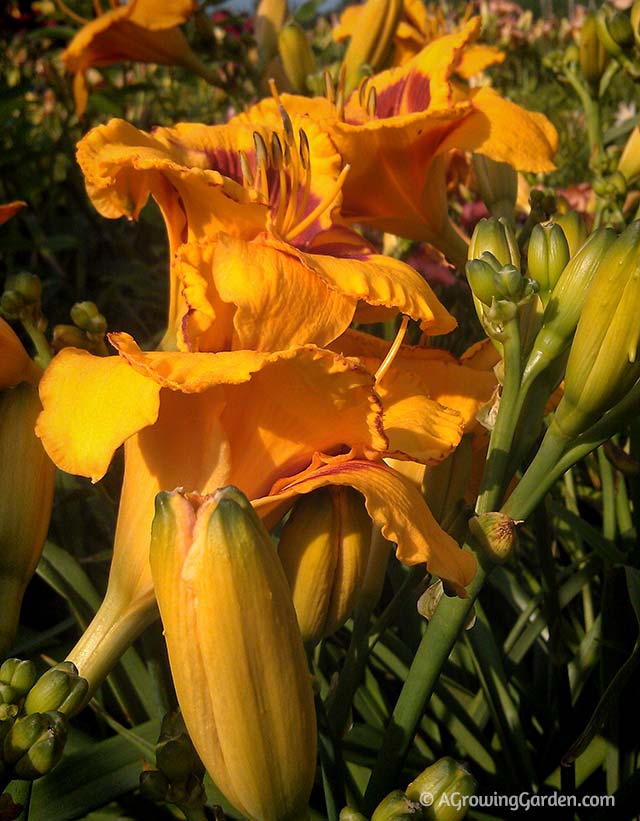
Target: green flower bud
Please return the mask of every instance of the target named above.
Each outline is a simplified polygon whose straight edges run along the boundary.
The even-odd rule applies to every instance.
[[[12,687],[18,698],[24,697],[34,684],[37,678],[37,673],[35,665],[32,661],[12,658],[4,661],[0,668],[0,681],[3,685]]]
[[[294,21],[284,26],[278,35],[278,47],[284,70],[293,90],[297,93],[303,94],[307,89],[307,77],[316,70],[316,62],[308,38],[304,30]]]
[[[341,810],[339,817],[339,821],[367,821],[366,817],[360,813],[348,807],[346,807]]]
[[[542,325],[534,341],[523,375],[523,382],[530,383],[569,347],[593,280],[607,250],[615,241],[615,232],[610,229],[600,229],[590,235],[587,241],[576,255],[572,257],[560,276],[551,294],[543,316]]]
[[[50,721],[47,715],[43,713],[34,713],[34,714],[22,717],[16,720],[5,737],[3,747],[3,756],[6,763],[13,765],[39,740],[49,727]]]
[[[579,60],[580,68],[585,79],[593,88],[597,87],[606,67],[609,57],[598,35],[598,28],[595,15],[590,13],[585,19],[580,33],[579,46]]]
[[[407,819],[413,819],[420,818],[422,813],[422,809],[420,804],[410,800],[401,790],[395,790],[383,799],[375,810],[370,821],[404,821]]]
[[[468,282],[473,294],[474,298],[489,307],[496,295],[495,272],[489,263],[482,259],[474,259],[466,262],[466,273]],[[486,251],[485,253],[486,256],[490,256]]]
[[[92,350],[93,344],[87,334],[75,325],[59,324],[53,328],[51,347],[56,354],[65,347],[73,347],[85,350]]]
[[[17,293],[23,298],[25,305],[39,305],[42,294],[42,285],[38,276],[28,272],[21,272],[10,277],[7,283],[7,289]]]
[[[468,260],[482,258],[483,252],[490,252],[497,260],[501,266],[510,264],[518,268],[520,267],[520,254],[515,234],[506,221],[502,219],[489,218],[481,220],[476,226],[470,242],[468,256]]]
[[[582,311],[567,364],[564,395],[556,411],[554,423],[566,437],[574,437],[582,433],[623,398],[640,376],[640,359],[637,354],[640,340],[640,324],[637,319],[640,312],[640,220],[629,226],[608,249],[599,266]]]
[[[528,274],[540,285],[540,294],[543,304],[546,305],[549,299],[550,292],[555,285],[570,258],[569,246],[563,230],[559,225],[552,222],[535,225],[530,236],[528,251]]]
[[[107,322],[94,303],[89,301],[74,304],[70,312],[72,320],[77,327],[91,334],[104,335],[107,330]]]
[[[631,132],[620,157],[618,165],[618,171],[623,174],[626,181],[630,182],[636,179],[640,174],[640,126],[636,126]]]
[[[637,45],[640,45],[640,0],[635,0],[631,8],[630,17],[630,21],[633,35]]]
[[[206,794],[201,778],[196,777],[194,774],[190,774],[186,781],[182,782],[171,783],[165,800],[182,808],[189,808],[200,807],[206,802]]]
[[[499,297],[511,301],[518,302],[524,294],[526,282],[519,269],[510,264],[505,264],[495,276],[496,285]]]
[[[623,54],[624,50],[633,43],[633,29],[629,18],[626,14],[603,5],[596,14],[597,35],[603,47],[610,56],[616,58]]]
[[[26,307],[26,303],[23,296],[17,292],[12,290],[5,290],[0,299],[0,313],[6,318],[10,320],[19,320]]]
[[[158,768],[170,782],[183,781],[192,773],[196,758],[194,749],[188,737],[184,735],[179,738],[168,739],[159,743],[156,748],[156,763]]]
[[[476,781],[466,769],[449,756],[439,760],[425,770],[408,786],[406,794],[411,800],[419,802],[423,808],[421,817],[435,821],[459,821],[466,816],[468,808],[460,799],[470,797],[475,793]],[[457,800],[453,803],[454,793]]]
[[[55,710],[68,715],[72,715],[80,709],[84,702],[88,689],[88,682],[79,676],[77,669],[73,663],[67,661],[59,664],[44,673],[28,693],[25,703],[25,714],[42,713],[48,711]]]
[[[48,712],[40,715],[44,720],[41,726],[41,732],[21,757],[13,763],[13,771],[16,777],[25,780],[35,780],[53,769],[62,757],[67,737],[67,724],[64,716],[58,712]],[[27,716],[16,722],[5,740],[5,760],[9,761],[6,752],[7,746],[7,741],[21,721],[28,721],[34,716]],[[17,748],[12,748],[14,755]]]
[[[565,235],[568,245],[570,258],[574,256],[587,239],[587,230],[583,218],[575,211],[570,211],[565,214],[556,214],[553,218],[553,223],[559,224]]]
[[[169,783],[166,777],[159,770],[146,770],[141,773],[140,778],[140,790],[143,796],[148,799],[157,802],[161,802],[166,801],[169,788]]]
[[[517,195],[517,174],[514,168],[507,163],[498,162],[482,154],[474,153],[472,157],[473,168],[481,197],[493,216],[498,218],[513,219]]]

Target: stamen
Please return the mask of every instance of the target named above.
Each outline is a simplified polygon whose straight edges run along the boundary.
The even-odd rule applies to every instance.
[[[295,238],[305,231],[315,220],[319,216],[331,207],[340,193],[347,175],[351,166],[347,164],[342,170],[332,190],[302,221],[294,226],[286,235],[286,240],[291,240]]]
[[[346,79],[346,65],[343,63],[340,69],[338,80],[338,86],[335,103],[336,111],[336,115],[339,120],[344,120],[345,89]]]
[[[309,170],[310,166],[310,150],[308,138],[304,129],[299,129],[300,147],[299,152],[302,166],[305,170]]]
[[[361,79],[358,88],[358,94],[359,104],[362,109],[366,108],[365,104],[367,87],[369,82],[370,76],[366,76]]]
[[[253,187],[255,182],[253,173],[250,166],[246,153],[242,150],[238,151],[243,179],[243,185],[246,187]]]
[[[90,21],[82,17],[66,6],[62,0],[54,0],[62,12],[75,21],[83,25],[87,25]]]
[[[329,71],[325,69],[323,73],[324,88],[325,92],[325,96],[329,103],[333,104],[335,99],[335,90],[333,80]]]
[[[369,90],[367,101],[367,112],[369,119],[375,119],[376,114],[377,102],[377,92],[375,86],[372,86]]]
[[[273,167],[278,170],[279,186],[279,193],[276,214],[273,224],[277,233],[281,233],[284,228],[285,213],[288,205],[287,188],[287,179],[285,171],[283,152],[280,140],[274,131],[271,140],[271,150]]]
[[[281,107],[281,102],[278,90],[274,79],[270,78],[268,81],[268,85],[271,93],[277,105]]]
[[[407,331],[409,317],[403,316],[402,321],[395,338],[391,346],[384,359],[375,373],[374,380],[377,383],[382,380],[392,364],[401,346]]]
[[[283,151],[281,142],[276,133],[273,131],[271,138],[271,158],[273,167],[279,170],[283,167]]]
[[[295,145],[294,133],[292,123],[287,111],[282,105],[279,105],[279,110],[283,124],[284,133],[285,137],[285,142],[290,145]]]
[[[256,155],[256,168],[254,186],[261,196],[264,202],[268,204],[269,198],[267,171],[269,164],[269,157],[267,147],[263,138],[258,132],[254,132],[253,136]]]
[[[310,151],[309,142],[305,130],[299,129],[299,154],[301,167],[304,173],[303,194],[299,205],[296,204],[295,212],[291,221],[293,223],[304,215],[308,204],[310,194],[311,184]]]

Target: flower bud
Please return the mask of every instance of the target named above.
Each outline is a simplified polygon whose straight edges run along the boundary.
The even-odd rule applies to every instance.
[[[482,257],[478,259],[473,259],[468,261],[465,268],[468,282],[473,294],[474,298],[488,307],[497,296],[495,277],[496,271],[490,261],[496,258],[488,252],[483,252]]]
[[[317,490],[300,498],[295,505],[280,537],[279,554],[289,584],[303,641],[312,645],[339,629],[352,613],[364,578],[371,540],[372,525],[361,495],[347,486]]]
[[[339,821],[367,821],[366,817],[360,813],[348,807],[346,807],[341,810],[339,817]]]
[[[548,303],[550,294],[570,258],[569,246],[563,230],[559,225],[552,222],[542,224],[536,224],[531,233],[528,249],[528,275],[538,282],[540,289],[540,296],[544,306]]]
[[[632,131],[623,149],[618,165],[618,171],[622,173],[628,183],[634,181],[640,174],[640,126],[636,125]]]
[[[569,249],[569,254],[570,258],[575,255],[587,239],[587,230],[584,221],[578,212],[574,211],[568,211],[567,213],[554,215],[552,222],[561,226],[564,233]]]
[[[391,52],[392,42],[403,8],[402,0],[367,0],[362,7],[358,22],[358,26],[352,36],[345,54],[343,64],[345,72],[345,90],[347,94],[356,87],[360,77],[361,67],[366,64],[376,71],[383,68]]]
[[[410,800],[401,790],[395,790],[383,799],[375,810],[370,821],[404,821],[407,819],[417,819],[422,817],[422,809],[420,804]]]
[[[7,282],[6,290],[10,290],[20,295],[24,301],[24,304],[30,306],[35,305],[39,306],[42,294],[42,285],[38,276],[28,272],[21,272],[10,277]]]
[[[163,802],[167,800],[167,796],[169,789],[169,783],[166,777],[158,770],[144,770],[140,776],[140,791],[144,797],[155,802]]]
[[[104,317],[93,302],[86,301],[74,304],[70,312],[72,320],[77,327],[86,332],[92,334],[104,335],[107,330],[107,323]]]
[[[67,725],[64,716],[57,712],[45,712],[25,716],[16,720],[4,739],[3,754],[5,763],[11,766],[15,777],[26,780],[35,780],[51,770],[58,762],[62,756],[67,736]]]
[[[609,57],[598,35],[598,29],[595,14],[589,13],[584,20],[579,39],[579,65],[585,79],[593,88],[597,87],[606,67]]]
[[[611,57],[618,58],[633,42],[634,37],[632,27],[629,17],[623,12],[614,10],[603,4],[596,14],[596,22],[598,38],[606,51]]]
[[[599,229],[591,234],[587,241],[565,267],[552,292],[544,313],[541,327],[536,337],[523,374],[523,381],[530,383],[566,350],[570,345],[591,285],[607,250],[615,242],[615,233],[610,229]]]
[[[520,254],[515,234],[506,221],[502,219],[489,218],[480,220],[476,226],[469,245],[468,260],[482,258],[483,252],[488,252],[492,254],[501,266],[510,264],[518,268],[520,267]]]
[[[75,325],[59,324],[53,328],[51,347],[56,354],[65,347],[73,347],[90,351],[94,349],[94,344],[87,334]]]
[[[260,0],[256,9],[254,33],[258,50],[259,64],[259,70],[263,70],[277,53],[278,45],[278,34],[282,28],[288,13],[287,0]]]
[[[304,94],[307,88],[307,77],[316,70],[316,62],[305,31],[295,21],[285,25],[278,35],[278,47],[284,70],[294,92]]]
[[[640,361],[638,357],[640,300],[640,220],[629,226],[608,249],[599,266],[582,311],[567,364],[564,395],[556,411],[554,422],[565,436],[574,437],[583,432],[623,398],[640,376]]]
[[[71,662],[67,661],[59,664],[44,673],[29,691],[25,703],[25,713],[29,714],[46,712],[54,710],[67,715],[72,715],[80,709],[84,702],[88,689],[88,682],[78,675],[77,667]]]
[[[17,292],[12,290],[5,290],[0,297],[0,314],[10,320],[19,320],[23,314],[26,307],[26,303],[23,296]]]
[[[16,387],[0,392],[0,520],[0,650],[0,657],[5,655],[13,640],[18,623],[23,594],[39,560],[48,529],[52,505],[55,468],[34,432],[36,420],[41,410],[37,389],[30,384],[22,383]]]
[[[163,624],[177,696],[190,737],[210,776],[239,812],[251,818],[288,819],[305,811],[314,778],[316,757],[316,727],[311,681],[287,581],[274,545],[247,499],[235,488],[228,486],[205,498],[179,491],[158,494],[152,530],[150,558],[155,590]]]
[[[517,533],[516,522],[505,514],[498,512],[487,512],[474,517],[469,521],[469,531],[483,551],[484,555],[492,561],[499,563],[506,561],[511,554],[517,543]]]
[[[472,157],[473,168],[481,197],[491,213],[494,217],[511,220],[514,214],[517,196],[517,174],[514,168],[507,163],[498,162],[485,155],[474,153]]]
[[[630,17],[631,28],[637,45],[640,45],[640,0],[634,0],[631,8]]]
[[[468,806],[461,801],[454,803],[442,800],[444,796],[471,797],[475,792],[477,782],[465,768],[450,757],[444,757],[428,767],[407,787],[406,794],[412,801],[420,802],[424,806],[423,817],[438,821],[459,821],[467,814]]]
[[[160,738],[156,748],[156,765],[169,782],[186,781],[196,769],[202,776],[203,770],[185,726],[181,714],[177,712],[168,714],[163,720]]]
[[[4,661],[0,667],[0,683],[2,699],[5,703],[11,703],[24,697],[34,684],[37,678],[37,674],[35,666],[33,662],[29,660],[23,660],[15,658],[11,658]],[[11,690],[11,697],[8,696]]]

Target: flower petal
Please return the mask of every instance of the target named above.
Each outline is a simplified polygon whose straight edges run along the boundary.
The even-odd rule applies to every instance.
[[[0,205],[0,225],[5,223],[23,208],[26,207],[27,203],[23,201],[14,201],[9,203]]]
[[[397,557],[404,563],[410,565],[426,562],[428,570],[451,583],[459,594],[464,595],[464,588],[473,579],[476,564],[472,555],[460,549],[456,542],[438,526],[417,488],[382,462],[373,462],[342,457],[333,458],[316,454],[312,465],[302,473],[276,482],[268,496],[253,503],[260,516],[267,516],[270,511],[301,493],[307,493],[326,485],[348,485],[363,494],[368,512],[375,523],[381,526],[384,537],[397,544]]]
[[[136,372],[118,357],[95,357],[85,351],[69,348],[60,352],[51,363],[40,383],[40,393],[43,409],[36,427],[36,432],[52,460],[63,470],[89,477],[95,482],[104,475],[115,451],[129,436],[156,421],[159,407],[159,386]]]
[[[24,381],[29,382],[35,386],[41,377],[41,370],[29,356],[16,334],[4,319],[0,318],[0,389],[13,387]]]

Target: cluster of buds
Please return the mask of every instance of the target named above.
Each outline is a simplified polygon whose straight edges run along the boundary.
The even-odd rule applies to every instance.
[[[205,768],[197,754],[188,734],[180,712],[176,711],[168,714],[164,717],[156,750],[156,769],[146,769],[140,776],[140,788],[143,795],[153,801],[170,803],[184,810],[192,810],[203,806],[206,798],[203,782]]]
[[[28,321],[40,326],[41,331],[46,328],[46,323],[41,314],[42,285],[38,276],[28,272],[20,272],[8,278],[0,300],[0,312],[6,319],[13,320]]]
[[[61,758],[67,738],[67,718],[84,699],[88,683],[79,677],[73,665],[64,663],[45,672],[39,680],[33,662],[12,658],[4,661],[0,668],[0,779],[5,783],[13,779],[34,780],[49,772]]]
[[[106,355],[107,351],[104,342],[104,336],[107,330],[107,322],[94,303],[89,300],[73,304],[70,313],[73,324],[58,324],[53,328],[52,344],[53,350],[57,352],[66,347],[73,347],[82,349],[98,355]]]
[[[476,781],[466,768],[450,757],[444,757],[428,767],[409,784],[405,791],[396,790],[388,794],[375,809],[371,817],[371,821],[420,821],[460,821],[468,812],[468,799],[475,794]],[[344,808],[340,814],[340,821],[367,821],[367,817],[350,808]]]

